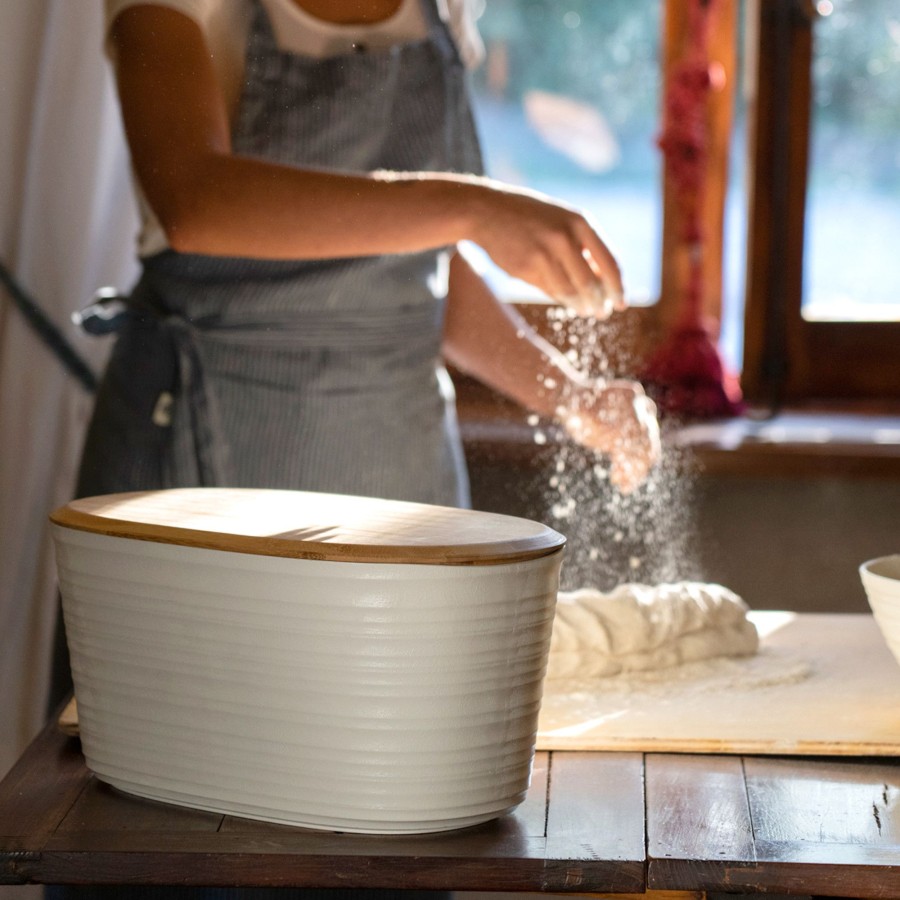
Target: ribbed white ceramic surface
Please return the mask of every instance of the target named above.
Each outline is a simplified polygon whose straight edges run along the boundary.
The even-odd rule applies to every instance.
[[[85,758],[98,777],[124,790],[163,801],[267,820],[341,831],[411,833],[452,829],[492,819],[520,803],[528,785],[562,552],[529,561],[489,566],[445,566],[340,562],[258,556],[95,534],[53,525]]]
[[[900,664],[900,554],[869,560],[860,567],[860,574],[874,618],[889,648]]]

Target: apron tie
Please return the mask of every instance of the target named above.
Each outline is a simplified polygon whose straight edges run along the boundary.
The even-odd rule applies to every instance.
[[[173,427],[170,463],[173,484],[184,478],[185,471],[196,470],[196,483],[200,486],[229,486],[228,449],[221,424],[214,391],[209,388],[197,344],[195,327],[183,317],[174,314],[160,318],[161,329],[171,336],[176,352],[179,389],[176,397],[169,400],[173,424],[182,416],[190,423],[190,427]],[[163,393],[157,401],[155,412],[159,411],[160,403],[167,404]]]
[[[215,398],[206,381],[196,339],[199,330],[183,316],[172,313],[165,314],[152,304],[134,295],[127,297],[110,288],[102,288],[95,296],[91,304],[72,316],[73,321],[88,334],[99,336],[117,333],[131,321],[153,321],[170,340],[175,350],[179,391],[164,390],[158,395],[151,414],[151,421],[156,426],[168,429],[171,441],[167,466],[169,483],[177,485],[185,481],[185,473],[192,473],[188,480],[200,486],[220,486],[228,484],[228,451],[220,424]],[[189,427],[178,427],[182,423],[189,423]]]

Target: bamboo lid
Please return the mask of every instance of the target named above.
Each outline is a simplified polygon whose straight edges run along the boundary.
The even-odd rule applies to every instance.
[[[352,562],[407,563],[434,565],[493,565],[534,559],[551,554],[564,547],[565,537],[550,528],[532,520],[497,514],[405,502],[310,492],[228,488],[191,488],[104,495],[76,500],[53,512],[49,519],[58,526],[112,536],[202,548],[277,557]]]

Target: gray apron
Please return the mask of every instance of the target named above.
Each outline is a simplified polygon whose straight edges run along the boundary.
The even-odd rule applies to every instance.
[[[79,495],[197,485],[305,489],[468,506],[468,487],[450,383],[439,361],[450,247],[421,253],[313,261],[273,261],[163,252],[145,260],[107,369],[88,434],[77,490]],[[480,172],[481,160],[468,101],[463,63],[433,0],[422,0],[428,38],[387,49],[314,59],[278,50],[263,4],[256,2],[247,51],[245,83],[233,131],[234,152],[296,166],[358,172],[380,169]],[[315,209],[299,210],[315,228]]]

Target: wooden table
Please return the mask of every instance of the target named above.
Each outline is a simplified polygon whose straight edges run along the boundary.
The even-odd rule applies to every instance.
[[[834,759],[608,752],[544,752],[537,755],[533,785],[525,803],[513,814],[482,826],[439,835],[384,837],[330,834],[184,809],[126,796],[98,782],[85,767],[78,740],[47,727],[0,785],[0,883],[271,885],[637,894],[661,892],[765,892],[876,898],[900,896],[900,762],[893,759]]]

